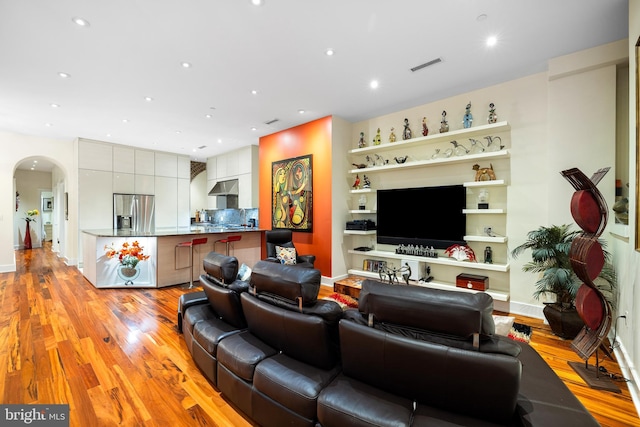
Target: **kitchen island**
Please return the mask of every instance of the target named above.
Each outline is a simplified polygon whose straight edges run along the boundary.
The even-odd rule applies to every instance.
[[[189,283],[191,269],[192,280],[197,281],[203,271],[202,262],[205,256],[212,251],[225,253],[226,247],[224,243],[214,243],[218,240],[224,239],[231,235],[241,235],[241,240],[235,242],[229,254],[237,257],[240,265],[244,263],[251,267],[260,259],[262,235],[264,230],[258,228],[214,226],[191,227],[168,229],[157,229],[153,232],[137,232],[119,229],[82,230],[83,256],[83,276],[97,288],[122,288],[126,287],[145,288],[156,288]],[[193,268],[189,269],[189,247],[176,247],[179,243],[190,241],[194,238],[207,238],[207,243],[193,247]],[[134,268],[126,268],[127,264],[136,264]],[[134,257],[133,263],[126,263]]]

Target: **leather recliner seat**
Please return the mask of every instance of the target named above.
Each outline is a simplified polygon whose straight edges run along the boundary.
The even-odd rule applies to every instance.
[[[260,260],[253,268],[249,292],[241,294],[241,301],[247,324],[247,330],[222,340],[218,348],[218,387],[223,394],[260,425],[277,427],[286,425],[305,426],[315,426],[317,418],[317,396],[340,372],[337,328],[343,310],[333,301],[317,300],[321,277],[319,270],[282,265]]]
[[[190,293],[182,295],[179,300],[179,312],[178,317],[179,329],[183,332],[187,346],[196,364],[213,384],[217,384],[217,348],[222,339],[246,329],[246,323],[239,296],[248,289],[249,283],[237,279],[238,269],[238,261],[235,257],[227,256],[214,252],[210,252],[203,261],[205,273],[199,278],[204,291]]]

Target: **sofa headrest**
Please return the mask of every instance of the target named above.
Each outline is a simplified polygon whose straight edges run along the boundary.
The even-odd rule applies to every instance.
[[[493,335],[495,331],[495,326],[492,315],[493,309],[493,300],[491,296],[483,292],[473,293],[432,289],[419,286],[391,285],[372,280],[367,280],[362,283],[362,288],[359,298],[359,311],[366,317],[373,315],[374,322],[390,323],[429,331],[462,337],[466,338],[474,334]]]
[[[238,261],[236,257],[228,256],[212,251],[207,255],[203,261],[203,267],[207,275],[212,279],[222,284],[227,285],[232,283],[237,279],[238,269]]]
[[[321,274],[319,270],[311,268],[302,268],[295,266],[285,265],[267,261],[258,261],[253,268],[250,281],[251,291],[258,295],[262,294],[272,296],[298,306],[308,306],[316,303],[320,287]]]

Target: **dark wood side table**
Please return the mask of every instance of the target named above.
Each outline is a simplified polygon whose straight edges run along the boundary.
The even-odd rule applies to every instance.
[[[334,282],[334,292],[345,295],[347,295],[354,298],[358,298],[361,290],[361,283],[367,278],[360,276],[351,275],[346,278]]]

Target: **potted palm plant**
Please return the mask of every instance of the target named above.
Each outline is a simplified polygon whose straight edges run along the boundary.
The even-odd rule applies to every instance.
[[[571,230],[571,225],[564,224],[547,227],[542,226],[528,233],[526,241],[511,252],[514,258],[530,248],[532,259],[523,266],[523,271],[537,273],[541,275],[535,284],[536,288],[533,294],[536,299],[549,294],[555,295],[555,302],[546,302],[543,312],[554,334],[566,339],[573,339],[583,327],[584,323],[577,312],[574,304],[577,291],[582,284],[572,269],[569,254],[573,239],[581,232]],[[610,256],[605,250],[606,264],[595,283],[610,302],[616,285],[615,273],[609,260]]]

